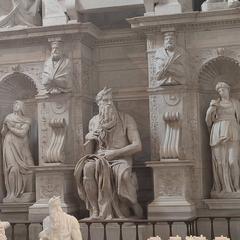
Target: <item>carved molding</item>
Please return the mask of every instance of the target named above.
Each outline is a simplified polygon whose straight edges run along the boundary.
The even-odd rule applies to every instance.
[[[46,155],[46,163],[63,163],[65,159],[64,147],[65,143],[66,127],[66,122],[64,118],[60,118],[56,119],[52,119],[49,123],[50,126],[52,130],[52,133],[50,142]]]
[[[218,29],[222,29],[230,26],[234,26],[236,27],[240,25],[239,13],[238,9],[231,9],[223,11],[200,12],[190,12],[182,14],[176,14],[168,15],[136,17],[135,18],[127,19],[133,29],[138,29],[143,31],[147,33],[156,32],[161,32],[162,28],[169,28],[173,27],[179,30],[185,30],[206,29],[207,26],[209,29],[213,28],[214,30]]]
[[[160,153],[161,159],[180,159],[180,149],[179,145],[180,141],[180,113],[178,112],[166,112],[163,116],[163,118],[166,124],[166,128],[164,141],[163,143],[162,152]]]
[[[222,50],[218,49],[219,54],[220,55],[209,60],[203,65],[202,66],[199,73],[199,84],[204,88],[211,89],[215,89],[215,86],[218,81],[219,76],[224,77],[225,77],[227,82],[231,85],[233,86],[234,84],[239,82],[240,70],[239,62],[235,59],[227,56],[222,55]]]
[[[160,142],[159,135],[159,116],[158,101],[157,96],[153,96],[150,96],[149,100],[150,104],[149,108],[150,112],[150,116],[151,136],[151,156],[152,160],[159,160],[159,140]]]
[[[36,88],[38,95],[42,90],[43,88],[41,84],[42,64],[38,63],[36,64],[19,64],[5,65],[1,65],[0,68],[0,82],[7,80],[11,78],[21,78],[28,79],[31,84],[36,86],[33,87]],[[26,87],[23,88],[27,89]]]
[[[49,133],[49,126],[48,122],[49,116],[49,110],[46,103],[42,102],[44,103],[39,103],[38,110],[39,108],[39,159],[40,164],[46,162],[46,150],[48,145]]]
[[[165,95],[163,96],[165,103],[169,106],[175,106],[179,104],[181,100],[181,99],[178,95],[174,94],[168,94],[170,95]]]
[[[40,180],[39,182],[40,186],[39,191],[39,197],[43,199],[48,199],[54,196],[61,195],[61,189],[62,191],[61,183],[61,179],[60,177],[52,176],[45,176],[38,179]]]

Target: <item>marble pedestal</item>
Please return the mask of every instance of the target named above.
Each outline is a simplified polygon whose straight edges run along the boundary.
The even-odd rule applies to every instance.
[[[239,198],[237,199],[205,199],[204,201],[207,205],[209,209],[216,210],[232,210],[236,209],[240,210],[240,200]]]
[[[48,214],[49,216],[48,203],[49,199],[54,196],[60,196],[62,201],[62,207],[65,212],[70,213],[74,213],[78,211],[78,207],[75,203],[74,198],[76,191],[74,179],[73,174],[74,166],[66,165],[56,165],[52,164],[47,166],[35,167],[36,181],[36,203],[32,205],[29,209],[29,220],[34,221],[42,221]]]
[[[145,12],[144,16],[164,15],[173,14],[181,13],[182,11],[182,7],[178,0],[168,0],[164,2],[166,3],[161,3],[155,7],[154,8],[154,3],[148,0],[146,0],[145,2],[146,14]]]
[[[176,219],[187,219],[195,217],[195,205],[191,201],[191,174],[192,164],[187,161],[177,161],[171,162],[151,161],[146,164],[153,169],[154,187],[154,200],[148,207],[148,219],[159,219],[163,220]]]
[[[228,9],[228,2],[220,2],[210,3],[204,2],[201,6],[202,11],[211,11],[224,9]]]
[[[66,14],[65,15],[64,10],[59,2],[55,0],[43,0],[42,2],[43,22],[43,26],[60,25],[65,24],[68,22]]]
[[[175,1],[166,1],[167,3],[161,5],[157,5],[155,8],[155,15],[160,15],[173,14],[180,13],[182,12],[182,8],[180,2],[179,4],[178,0],[173,0]]]

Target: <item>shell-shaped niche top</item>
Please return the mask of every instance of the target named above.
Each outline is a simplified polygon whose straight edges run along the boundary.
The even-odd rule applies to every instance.
[[[199,83],[201,88],[203,89],[210,90],[214,90],[217,82],[218,82],[220,77],[231,86],[235,88],[238,88],[240,83],[240,67],[239,62],[235,59],[229,57],[223,56],[219,56],[210,60],[203,65],[200,70],[199,77]]]
[[[32,79],[28,76],[22,73],[18,72],[7,75],[2,80],[1,78],[0,85],[0,99],[1,111],[3,107],[4,108],[7,108],[12,105],[15,100],[33,99],[37,94],[37,90],[35,85]]]

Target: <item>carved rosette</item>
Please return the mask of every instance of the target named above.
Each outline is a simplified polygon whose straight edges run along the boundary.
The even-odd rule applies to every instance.
[[[63,163],[65,159],[64,147],[65,143],[66,127],[66,122],[64,118],[59,118],[57,119],[52,119],[49,123],[50,128],[51,126],[52,132],[50,143],[46,154],[46,163]]]
[[[162,152],[160,153],[161,159],[179,159],[180,157],[180,150],[179,146],[180,140],[180,113],[178,112],[166,112],[163,117],[164,121],[165,121],[166,125],[165,137],[162,149]]]

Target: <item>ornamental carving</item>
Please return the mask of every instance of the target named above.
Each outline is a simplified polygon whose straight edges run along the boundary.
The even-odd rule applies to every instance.
[[[179,145],[180,141],[180,113],[178,112],[166,112],[163,117],[164,120],[166,124],[165,138],[164,139],[162,150],[161,155],[160,153],[161,159],[179,159],[180,157],[180,149]]]

